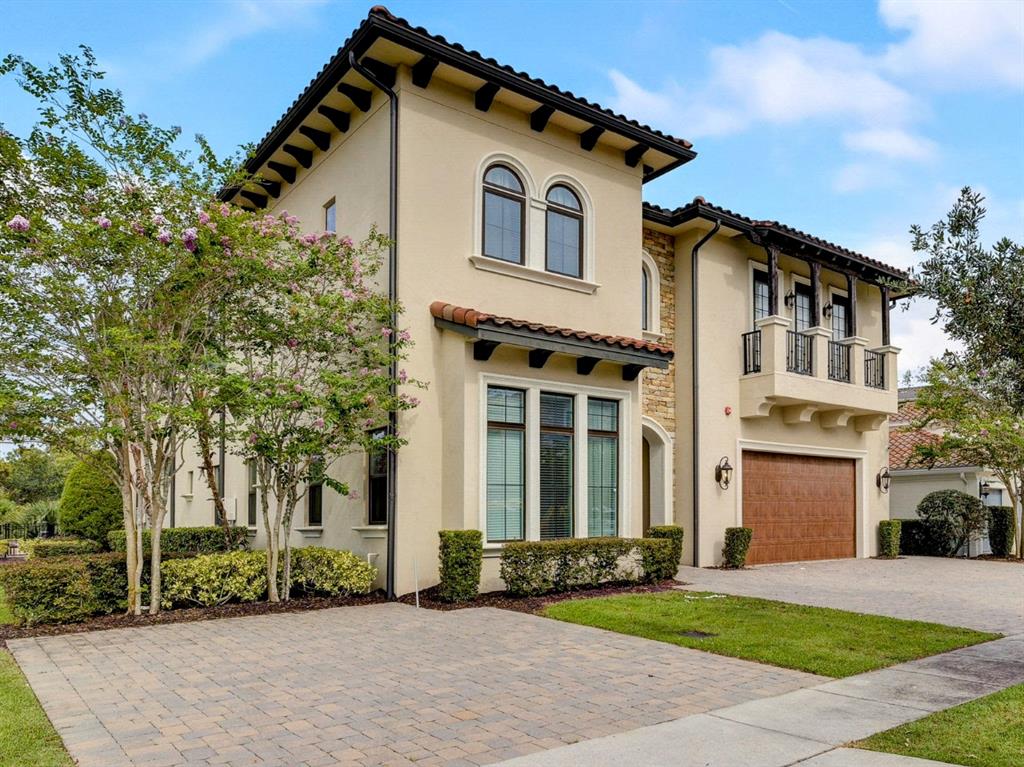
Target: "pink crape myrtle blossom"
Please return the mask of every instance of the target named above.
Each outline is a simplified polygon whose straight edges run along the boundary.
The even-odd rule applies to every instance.
[[[102,215],[95,218],[95,223],[102,229],[106,230],[110,229],[112,223],[110,219]]]
[[[7,222],[7,227],[13,231],[18,232],[26,232],[30,227],[30,223],[28,219],[18,214]]]
[[[156,239],[163,244],[169,244],[172,240],[172,235],[170,231],[165,228],[161,228],[156,235]]]
[[[198,233],[197,229],[193,227],[186,228],[182,235],[182,242],[184,247],[190,252],[195,252],[198,244]]]

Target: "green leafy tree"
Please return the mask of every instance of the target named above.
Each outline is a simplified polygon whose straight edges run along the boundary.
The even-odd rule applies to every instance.
[[[5,487],[11,499],[20,504],[29,504],[37,501],[54,500],[60,495],[69,466],[65,458],[56,456],[52,453],[32,446],[20,446],[6,460],[6,468],[1,484]]]
[[[297,218],[284,214],[263,216],[243,246],[248,252],[262,252],[264,259],[254,262],[253,294],[229,308],[232,326],[246,328],[223,339],[223,364],[196,369],[203,389],[216,391],[230,412],[233,451],[255,464],[267,544],[268,597],[271,602],[289,598],[291,557],[290,538],[295,511],[311,484],[318,483],[346,495],[349,487],[332,476],[331,467],[343,456],[365,449],[398,449],[403,440],[395,433],[373,441],[370,432],[389,423],[389,414],[414,408],[418,400],[398,388],[419,386],[400,370],[394,380],[389,371],[401,362],[411,341],[407,332],[393,326],[400,308],[376,288],[387,240],[373,231],[360,245],[331,233],[302,233]]]
[[[95,540],[106,547],[108,534],[112,530],[122,527],[123,523],[122,497],[117,483],[112,480],[115,470],[112,457],[108,452],[99,452],[78,461],[68,474],[59,503],[58,514],[60,529],[63,534]]]

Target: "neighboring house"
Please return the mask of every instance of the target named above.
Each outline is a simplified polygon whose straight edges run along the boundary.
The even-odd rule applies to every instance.
[[[1002,482],[988,469],[953,459],[941,463],[925,464],[917,457],[916,447],[935,441],[942,428],[938,426],[923,429],[915,428],[923,414],[916,404],[919,387],[899,388],[898,396],[899,406],[898,414],[890,420],[889,450],[890,454],[890,516],[894,519],[918,519],[916,509],[921,500],[931,492],[942,490],[959,490],[981,499],[987,506],[1010,506],[1010,499]],[[970,542],[967,554],[971,556],[991,553],[986,533],[979,538]]]
[[[359,493],[346,499],[323,487],[308,494],[293,542],[352,549],[385,569],[391,549],[395,592],[436,584],[438,530],[479,528],[485,535],[484,588],[498,588],[498,556],[505,541],[601,535],[641,536],[650,525],[674,523],[686,528],[685,563],[718,564],[726,526],[753,527],[752,563],[874,555],[877,523],[889,517],[888,498],[876,488],[875,475],[888,463],[886,418],[896,411],[896,349],[889,344],[889,295],[883,281],[905,276],[894,268],[775,222],[751,220],[698,199],[672,212],[642,203],[643,184],[694,159],[691,143],[673,138],[416,28],[378,6],[261,141],[249,166],[267,179],[263,187],[228,196],[238,203],[294,213],[311,229],[335,228],[358,239],[374,224],[386,230],[392,212],[397,218],[396,292],[415,343],[405,367],[410,377],[430,382],[416,411],[400,415],[397,429],[408,440],[391,471],[385,455],[351,457],[333,468]],[[251,475],[228,451],[223,472],[229,505],[261,546],[264,534]],[[192,458],[176,478],[174,524],[210,524],[214,511],[200,473]],[[391,138],[397,140],[396,209],[389,206]],[[392,138],[388,89],[394,91],[398,133]]]

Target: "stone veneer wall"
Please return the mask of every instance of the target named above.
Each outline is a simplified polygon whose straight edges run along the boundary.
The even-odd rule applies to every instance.
[[[660,277],[660,330],[664,337],[663,342],[675,348],[676,313],[675,308],[675,256],[674,237],[644,227],[643,234],[643,248],[657,265]],[[643,404],[643,414],[655,420],[671,434],[675,434],[676,423],[675,414],[675,362],[674,359],[666,370],[648,368],[644,370],[642,382]]]

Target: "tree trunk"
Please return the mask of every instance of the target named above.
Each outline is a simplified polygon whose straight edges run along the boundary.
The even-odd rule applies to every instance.
[[[161,556],[161,545],[162,525],[165,513],[162,508],[154,512],[151,527],[151,544],[150,563],[151,567],[150,598],[149,615],[157,615],[161,610],[162,589]]]
[[[135,498],[130,477],[127,468],[123,473],[121,481],[121,490],[123,509],[123,517],[126,540],[126,565],[128,586],[127,605],[127,613],[137,615],[141,614],[141,560],[139,553],[135,504]]]
[[[223,492],[219,485],[217,472],[212,460],[212,446],[209,431],[204,427],[200,427],[196,433],[203,470],[207,484],[212,493],[215,510],[215,517],[219,520],[225,536],[226,546],[231,547],[231,540],[230,524],[227,518],[223,498]]]

